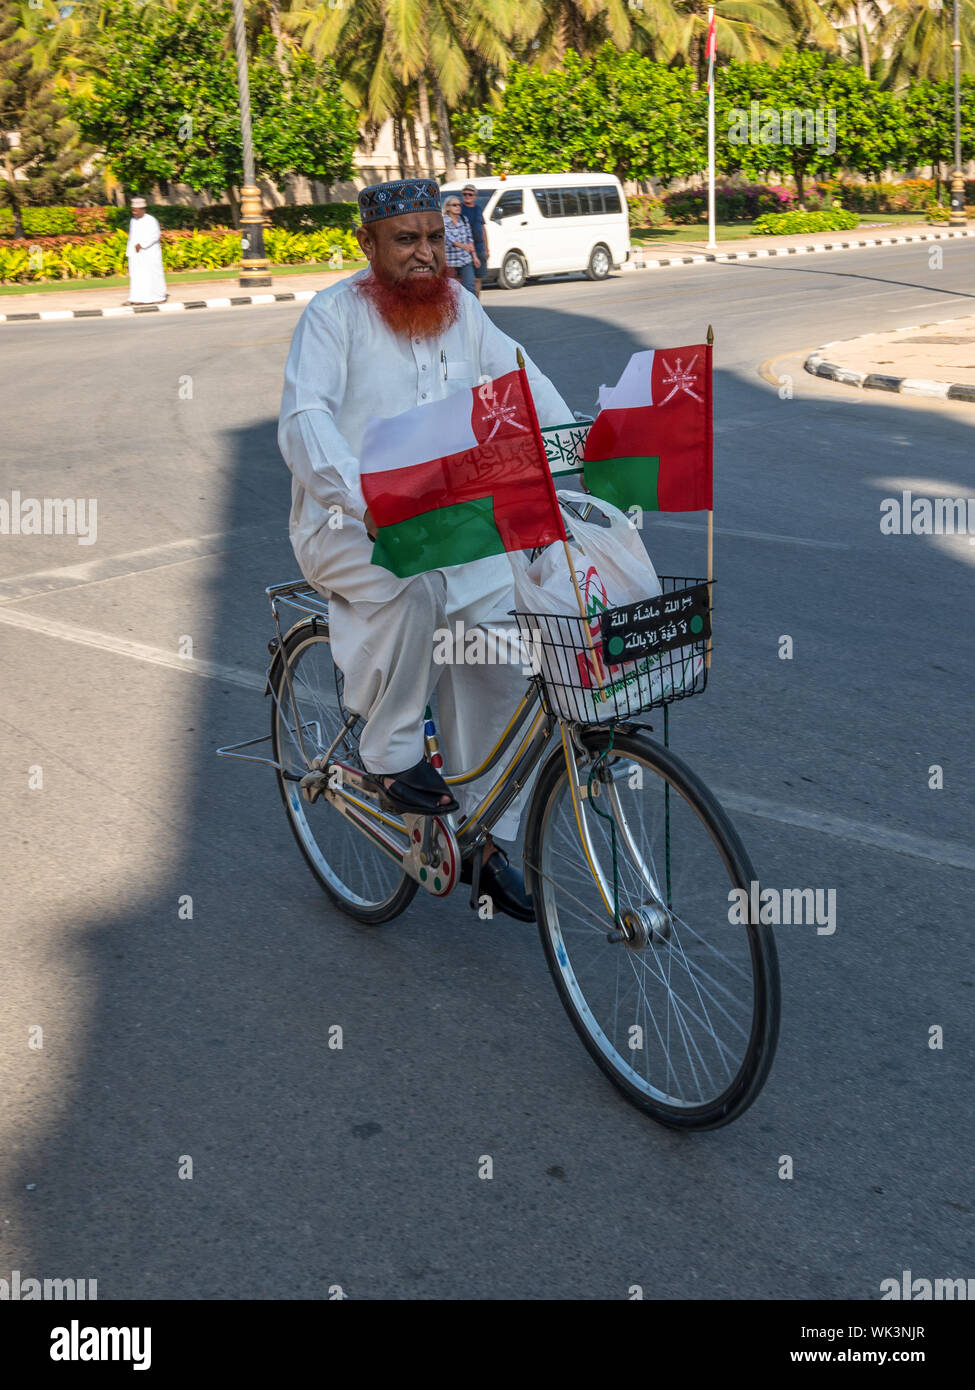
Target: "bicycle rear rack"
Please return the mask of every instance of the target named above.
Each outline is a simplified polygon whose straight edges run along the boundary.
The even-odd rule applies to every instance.
[[[269,602],[276,635],[269,644],[273,664],[274,654],[283,647],[286,634],[282,633],[278,605],[286,605],[307,616],[328,619],[328,601],[310,584],[303,579],[269,586],[264,589]],[[288,780],[301,781],[301,775],[290,772],[274,759],[241,752],[240,750],[259,746],[271,742],[271,733],[216,749],[216,755],[271,766]],[[299,746],[304,756],[301,734],[306,729],[314,729],[316,738],[320,743],[321,731],[317,721],[306,721],[297,729]],[[266,673],[265,695],[270,693],[277,703],[277,697],[270,685],[271,664]],[[285,667],[285,676],[288,684],[291,707],[295,708],[290,685],[290,675]],[[311,765],[306,758],[310,770]]]

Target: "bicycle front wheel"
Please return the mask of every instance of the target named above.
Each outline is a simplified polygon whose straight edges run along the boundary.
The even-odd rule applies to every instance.
[[[640,731],[601,728],[584,731],[576,762],[583,795],[575,803],[563,753],[553,754],[542,769],[527,821],[525,865],[547,961],[566,1011],[594,1060],[633,1104],[661,1123],[681,1129],[714,1129],[738,1117],[758,1095],[773,1060],[779,1024],[779,981],[775,945],[769,928],[758,924],[731,925],[731,889],[748,889],[756,875],[732,824],[712,794],[681,760]],[[591,852],[603,881],[602,892],[587,859]],[[580,829],[588,830],[589,850],[584,849]]]

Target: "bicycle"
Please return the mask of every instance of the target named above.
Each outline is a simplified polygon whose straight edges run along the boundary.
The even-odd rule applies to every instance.
[[[734,827],[706,784],[669,748],[669,705],[706,688],[708,637],[661,654],[650,681],[639,674],[594,690],[576,678],[586,619],[515,613],[519,629],[544,656],[532,666],[526,690],[495,747],[479,767],[444,777],[453,789],[500,769],[474,812],[436,817],[398,815],[382,808],[356,751],[363,720],[343,706],[343,676],[331,659],[327,601],[302,580],[266,588],[275,628],[264,693],[271,696],[271,734],[216,751],[273,766],[292,832],[313,875],[333,904],[361,926],[376,926],[399,917],[420,888],[435,898],[447,897],[458,882],[462,857],[480,851],[492,827],[534,776],[525,822],[523,867],[548,965],[568,1016],[594,1061],[631,1103],[666,1127],[691,1130],[715,1129],[737,1118],[757,1097],[771,1068],[779,1027],[779,979],[774,937],[757,921],[730,925],[731,890],[749,891],[756,874]],[[661,576],[664,596],[676,600],[704,581]],[[664,743],[653,738],[645,716],[657,708],[663,713]],[[289,606],[302,615],[283,632],[279,609]],[[427,722],[427,756],[438,757],[433,718]],[[240,751],[271,740],[270,759]]]

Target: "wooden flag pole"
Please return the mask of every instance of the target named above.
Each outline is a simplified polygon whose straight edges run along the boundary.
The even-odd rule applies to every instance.
[[[706,339],[707,349],[706,378],[708,397],[708,442],[712,476],[712,507],[708,512],[707,537],[707,568],[708,594],[711,622],[711,633],[706,650],[706,669],[710,669],[713,638],[713,547],[714,521],[713,468],[712,385],[712,351],[714,338],[713,327],[708,325]]]
[[[564,525],[561,521],[561,512],[547,459],[534,405],[526,377],[525,382],[525,394],[535,431],[536,441],[541,451],[545,474],[548,479],[552,502],[563,529],[562,544],[565,558],[576,598],[580,616],[583,620],[585,638],[594,663],[594,672],[599,680],[605,679],[602,663],[594,646],[589,627],[589,619],[572,560]],[[525,359],[520,347],[515,350],[519,371],[525,376]]]

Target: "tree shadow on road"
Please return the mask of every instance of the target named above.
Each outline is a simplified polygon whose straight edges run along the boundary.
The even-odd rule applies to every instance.
[[[18,1164],[34,1274],[97,1278],[101,1298],[329,1298],[339,1288],[353,1298],[625,1297],[635,1281],[652,1297],[870,1296],[874,1266],[899,1267],[901,1234],[915,1195],[958,1168],[935,1138],[945,1092],[915,1065],[917,1021],[903,988],[919,965],[917,940],[891,939],[889,910],[902,894],[916,901],[938,881],[933,866],[747,816],[738,823],[762,873],[774,882],[839,885],[845,894],[843,931],[834,950],[816,937],[784,941],[787,1011],[782,1051],[765,1093],[744,1120],[719,1134],[690,1139],[656,1128],[621,1101],[592,1065],[562,1014],[533,930],[511,922],[479,923],[461,904],[418,901],[400,922],[363,932],[329,908],[291,840],[270,770],[215,759],[215,747],[267,731],[268,701],[230,680],[153,676],[188,730],[171,751],[182,767],[177,853],[145,866],[145,888],[106,918],[77,905],[77,944],[90,990],[86,1048],[42,1146],[26,1145]],[[716,653],[709,693],[674,713],[674,743],[713,784],[952,840],[964,835],[958,809],[973,780],[970,741],[971,630],[959,617],[971,567],[920,537],[882,537],[878,512],[887,477],[935,473],[963,493],[974,487],[970,426],[933,410],[909,416],[891,404],[781,397],[763,382],[722,371],[715,384],[718,431]],[[289,485],[271,418],[213,443],[228,480],[222,530],[276,518],[281,541],[227,552],[199,596],[212,661],[260,674],[271,633],[263,587],[298,574],[286,537]],[[661,321],[652,340],[577,314],[497,302],[487,307],[581,410],[638,349],[702,335]],[[695,519],[648,518],[644,536],[661,573],[704,573],[703,529]],[[910,1238],[915,1268],[948,1268],[953,1229],[936,1214]],[[899,1170],[896,1196],[857,1215],[861,1268],[840,1261],[859,1191]],[[914,1127],[930,1136],[921,1154],[890,1129],[887,1105],[908,1085]],[[965,1021],[935,951],[938,1021]],[[941,799],[925,793],[926,767],[952,756],[952,790]],[[800,1153],[807,1184],[775,1181],[779,1153]],[[899,1062],[889,1077],[871,1071],[879,1052]],[[478,1180],[482,1156],[493,1156],[494,1180]],[[942,1082],[963,1083],[946,1052]],[[782,635],[794,638],[793,659],[779,659]],[[193,919],[180,920],[178,902],[189,895]],[[823,1046],[840,1029],[844,1052]]]

